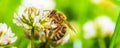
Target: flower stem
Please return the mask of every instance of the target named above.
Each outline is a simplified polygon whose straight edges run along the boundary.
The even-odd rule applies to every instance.
[[[32,29],[31,36],[32,34],[31,39],[31,48],[35,48],[34,43],[34,27],[32,27]]]
[[[35,39],[31,38],[31,47],[34,48],[35,48],[34,45],[34,40]]]

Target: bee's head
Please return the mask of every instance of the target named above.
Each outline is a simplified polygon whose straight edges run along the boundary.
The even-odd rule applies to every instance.
[[[57,11],[58,10],[52,10],[50,13],[49,17],[55,16]]]

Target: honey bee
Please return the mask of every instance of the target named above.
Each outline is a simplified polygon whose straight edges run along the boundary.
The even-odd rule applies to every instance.
[[[48,16],[49,19],[50,17],[51,21],[52,22],[57,25],[57,27],[53,29],[54,34],[53,35],[52,41],[57,41],[61,39],[65,34],[66,32],[66,28],[69,27],[72,31],[76,32],[75,31],[71,25],[67,22],[66,17],[64,14],[56,10],[52,10],[52,12],[51,10]]]

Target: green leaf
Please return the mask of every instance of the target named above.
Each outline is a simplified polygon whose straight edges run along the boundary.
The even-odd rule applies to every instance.
[[[112,36],[109,48],[114,48],[114,44],[116,40],[119,33],[120,27],[120,14],[119,12],[119,16],[117,20],[116,25],[113,36]]]

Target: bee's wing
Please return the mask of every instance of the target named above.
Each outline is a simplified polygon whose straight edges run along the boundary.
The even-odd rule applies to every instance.
[[[64,21],[67,26],[73,31],[76,33],[76,32],[72,26],[66,21]]]

